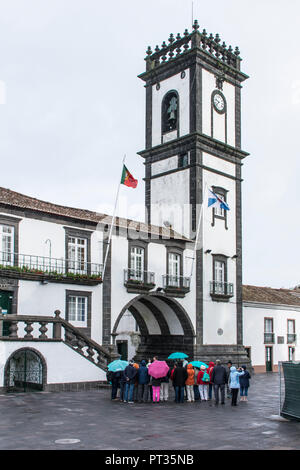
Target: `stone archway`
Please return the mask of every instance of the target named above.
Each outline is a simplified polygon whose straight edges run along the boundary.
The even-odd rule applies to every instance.
[[[44,390],[47,380],[47,368],[45,359],[38,350],[31,348],[20,348],[12,353],[6,363],[4,371],[4,384],[6,391],[16,391],[14,392],[23,391],[23,392],[30,391],[40,391]]]
[[[121,320],[126,311],[130,312],[139,327],[140,333],[140,342],[134,358],[138,361],[157,354],[160,358],[165,359],[174,351],[181,351],[186,353],[192,360],[194,352],[194,339],[195,335],[192,323],[187,313],[180,303],[173,298],[169,297],[162,293],[151,293],[147,295],[139,295],[126,304],[118,316],[114,325],[112,334],[114,339],[118,337],[118,327]]]

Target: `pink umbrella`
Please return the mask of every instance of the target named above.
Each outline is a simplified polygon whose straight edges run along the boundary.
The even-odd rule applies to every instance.
[[[157,360],[150,364],[150,365],[148,368],[148,374],[155,378],[161,378],[166,376],[169,370],[169,367],[165,361],[159,361]]]

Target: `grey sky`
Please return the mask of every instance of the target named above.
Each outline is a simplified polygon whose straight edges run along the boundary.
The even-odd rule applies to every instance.
[[[183,33],[185,28],[191,29],[191,0],[116,0],[112,2],[89,0],[0,0],[0,79],[6,83],[6,104],[0,105],[0,134],[1,178],[0,185],[35,197],[65,205],[111,212],[120,175],[123,154],[127,153],[127,166],[139,182],[137,190],[122,187],[120,214],[140,219],[136,204],[144,202],[144,165],[136,152],[144,148],[144,86],[136,76],[144,70],[145,49],[168,39],[170,33]],[[299,35],[300,4],[298,0],[279,1],[273,0],[216,0],[212,2],[194,0],[194,16],[209,33],[219,33],[222,40],[241,49],[242,70],[251,76],[242,90],[242,148],[251,153],[243,166],[244,283],[288,287],[300,283],[298,242],[299,234],[298,208],[300,84]],[[130,213],[124,213],[124,197],[128,197]]]

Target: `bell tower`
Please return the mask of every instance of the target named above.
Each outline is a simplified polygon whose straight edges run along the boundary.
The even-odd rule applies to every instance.
[[[197,334],[195,355],[209,353],[210,345],[214,345],[214,356],[218,345],[221,355],[225,345],[241,346],[241,354],[244,354],[242,346],[242,237],[241,214],[241,171],[243,159],[249,154],[241,150],[241,95],[242,83],[249,77],[241,71],[241,59],[238,47],[229,47],[216,35],[208,34],[205,29],[201,33],[196,19],[190,32],[186,29],[182,36],[178,33],[175,38],[172,33],[167,41],[153,50],[148,46],[146,60],[146,71],[138,76],[145,82],[146,96],[146,129],[145,150],[139,152],[145,163],[145,192],[146,222],[159,225],[171,225],[173,229],[191,239],[195,239],[201,205],[203,202],[204,211],[201,249],[196,251],[196,328]],[[209,209],[206,203],[206,188],[210,188],[229,205],[230,212],[215,208]]]

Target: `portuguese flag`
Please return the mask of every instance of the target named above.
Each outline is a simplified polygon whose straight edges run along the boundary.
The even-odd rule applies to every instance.
[[[121,184],[123,184],[129,187],[136,188],[138,181],[139,180],[136,180],[128,170],[126,166],[124,164],[123,166],[123,170],[121,180]]]

